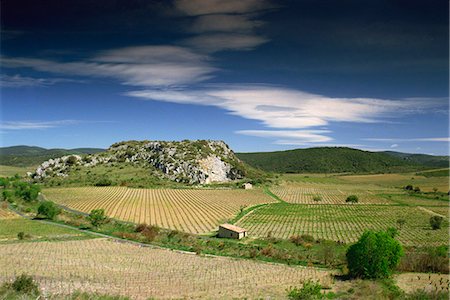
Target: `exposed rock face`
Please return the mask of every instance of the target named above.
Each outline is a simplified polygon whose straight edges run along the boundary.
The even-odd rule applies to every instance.
[[[152,141],[130,141],[113,144],[106,152],[89,155],[82,157],[74,155],[49,160],[40,165],[32,176],[36,179],[44,179],[50,176],[67,176],[71,167],[78,166],[89,168],[100,164],[129,163],[143,165],[156,170],[164,177],[174,181],[194,184],[198,183],[205,184],[216,182],[226,182],[244,177],[243,165],[228,146],[222,141],[201,140],[195,141],[185,141],[178,142]]]

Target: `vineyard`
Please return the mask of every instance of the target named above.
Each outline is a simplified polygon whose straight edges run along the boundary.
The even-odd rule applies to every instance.
[[[293,235],[300,234],[308,234],[318,239],[326,239],[347,242],[355,242],[366,229],[385,230],[389,227],[398,227],[397,220],[404,219],[405,223],[399,231],[399,240],[405,245],[425,246],[447,244],[449,239],[448,228],[448,221],[446,220],[442,229],[438,230],[431,230],[429,223],[430,214],[416,207],[377,205],[354,205],[350,204],[336,205],[301,205],[282,203],[276,203],[259,208],[239,221],[237,225],[246,228],[250,235],[263,237],[270,236],[281,238],[288,238]]]
[[[13,213],[6,208],[0,207],[0,218],[1,220],[8,219],[12,219],[17,218],[17,215]]]
[[[378,196],[373,192],[368,190],[355,190],[354,188],[350,190],[348,186],[336,185],[337,186],[320,184],[313,185],[309,185],[287,186],[275,187],[271,189],[273,193],[285,201],[290,203],[303,204],[344,204],[348,195],[357,195],[361,204],[388,204],[392,202],[382,197]]]
[[[124,187],[85,187],[81,188],[55,188],[43,190],[46,198],[75,210],[87,213],[94,209],[103,208],[108,216],[122,220],[137,223],[144,223],[156,225],[165,228],[169,228],[191,233],[205,233],[216,229],[218,224],[232,218],[244,207],[249,207],[257,204],[273,202],[275,201],[261,190],[205,190],[183,189],[132,189]]]
[[[289,286],[301,286],[301,283],[308,279],[319,281],[325,286],[332,286],[330,272],[313,268],[296,267],[220,257],[204,257],[160,249],[154,249],[110,241],[105,239],[93,239],[80,241],[48,242],[0,245],[1,254],[0,259],[0,281],[10,280],[18,274],[25,272],[35,277],[46,293],[68,294],[76,290],[125,295],[134,299],[163,298],[266,298],[270,296],[277,298],[284,296]]]

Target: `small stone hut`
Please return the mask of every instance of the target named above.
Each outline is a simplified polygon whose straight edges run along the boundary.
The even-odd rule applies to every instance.
[[[252,189],[253,187],[251,183],[244,183],[243,186],[244,189]]]
[[[247,236],[247,231],[244,229],[234,225],[230,224],[221,224],[223,225],[219,225],[218,237],[223,238],[229,238],[240,239]]]

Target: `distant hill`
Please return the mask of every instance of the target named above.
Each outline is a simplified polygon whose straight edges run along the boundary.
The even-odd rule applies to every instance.
[[[54,158],[60,157],[66,155],[75,154],[79,155],[86,154],[92,154],[105,151],[105,149],[95,148],[87,148],[65,149],[47,149],[39,147],[31,146],[14,146],[10,147],[0,147],[0,165],[14,166],[21,167],[36,166],[49,159]]]
[[[375,173],[390,172],[413,171],[429,168],[442,167],[448,167],[448,157],[442,156],[434,156],[418,154],[407,154],[395,152],[372,152],[343,147],[317,147],[319,148],[298,149],[294,150],[270,152],[244,153],[235,153],[239,158],[251,166],[270,172],[285,173],[340,173],[344,172],[361,173]]]
[[[402,159],[404,161],[415,164],[423,165],[428,167],[445,168],[449,167],[449,157],[447,156],[437,156],[422,154],[413,154],[405,153],[390,151],[385,151],[386,154]]]

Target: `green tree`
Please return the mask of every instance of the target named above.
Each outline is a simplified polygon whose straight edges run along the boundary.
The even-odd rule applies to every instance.
[[[371,231],[365,231],[357,242],[349,247],[346,254],[350,276],[364,278],[386,278],[390,276],[395,268],[399,263],[400,259],[403,254],[403,250],[401,244],[389,233],[382,231],[377,232]]]
[[[13,185],[15,191],[15,195],[20,198],[27,202],[31,202],[36,200],[40,192],[40,186],[30,183],[20,181],[16,181]]]
[[[60,210],[58,206],[54,203],[50,201],[45,201],[41,203],[38,208],[38,215],[45,218],[53,220],[60,212]]]
[[[356,195],[351,195],[347,197],[346,200],[347,204],[348,202],[353,203],[358,203],[359,199]]]
[[[13,197],[13,193],[11,191],[7,190],[3,190],[2,193],[2,198],[3,200],[11,202]]]
[[[429,221],[432,228],[434,230],[440,229],[442,225],[443,219],[442,217],[436,215],[431,217]]]
[[[96,227],[98,227],[105,223],[107,221],[107,217],[105,214],[104,209],[95,209],[91,211],[88,218],[93,226]]]

